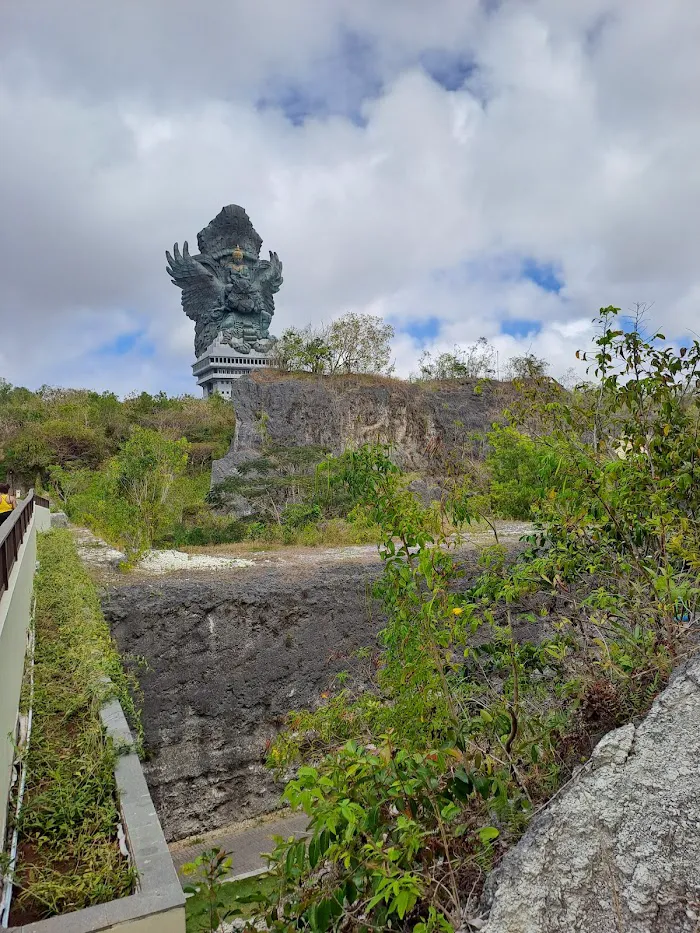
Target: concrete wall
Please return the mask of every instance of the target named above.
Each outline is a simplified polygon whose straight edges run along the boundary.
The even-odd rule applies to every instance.
[[[51,514],[49,509],[35,504],[34,509],[34,519],[36,526],[36,530],[39,532],[50,530],[51,526]]]
[[[14,745],[8,735],[16,736],[17,719],[31,606],[33,583],[36,561],[36,540],[37,526],[40,521],[35,511],[11,573],[8,588],[0,598],[0,846],[4,840],[7,817],[7,807],[14,754]],[[42,508],[40,512],[49,512]]]

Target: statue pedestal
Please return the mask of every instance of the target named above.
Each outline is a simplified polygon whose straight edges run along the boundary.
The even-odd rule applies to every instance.
[[[192,366],[193,374],[202,390],[204,398],[216,393],[226,398],[231,398],[231,385],[233,381],[252,372],[271,366],[271,356],[254,351],[244,355],[227,344],[222,344],[218,337],[197,360]]]

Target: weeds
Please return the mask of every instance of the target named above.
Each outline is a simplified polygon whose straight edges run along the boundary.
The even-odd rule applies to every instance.
[[[531,816],[562,784],[602,732],[645,712],[678,658],[693,649],[693,622],[698,602],[700,486],[697,482],[699,414],[700,342],[678,352],[660,345],[662,334],[645,341],[638,331],[615,328],[616,309],[601,310],[601,329],[592,357],[598,389],[581,393],[574,406],[560,391],[529,378],[494,451],[512,461],[527,453],[523,475],[534,488],[537,525],[526,552],[509,566],[498,546],[485,553],[483,573],[460,593],[453,533],[475,521],[474,498],[462,483],[428,507],[415,497],[385,449],[370,446],[343,456],[337,477],[381,531],[380,552],[385,569],[376,589],[388,618],[372,689],[355,695],[348,684],[316,712],[292,715],[289,729],[270,749],[270,764],[281,771],[304,760],[283,796],[309,816],[309,839],[280,841],[271,857],[280,889],[260,898],[259,918],[277,933],[296,931],[457,930],[472,918],[481,881],[524,830]],[[527,504],[504,472],[497,494],[523,512]],[[519,440],[516,427],[526,421],[537,434],[537,443]]]
[[[98,714],[108,695],[116,693],[134,724],[139,722],[121,663],[101,613],[97,593],[77,555],[70,531],[54,530],[40,536],[38,545],[39,567],[36,577],[35,646],[33,732],[27,755],[27,784],[19,825],[19,850],[16,898],[13,903],[12,922],[18,924],[102,903],[132,893],[135,871],[120,853],[116,837],[119,818],[114,777],[115,750],[105,741]]]

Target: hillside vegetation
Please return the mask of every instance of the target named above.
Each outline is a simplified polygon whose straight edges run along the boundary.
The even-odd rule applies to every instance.
[[[333,479],[345,463],[322,446],[281,443],[266,433],[265,412],[259,413],[260,451],[232,476],[210,490],[211,461],[227,451],[236,426],[233,406],[218,395],[205,400],[143,393],[120,401],[114,394],[46,387],[34,392],[4,382],[0,384],[0,467],[14,486],[26,489],[31,485],[48,492],[55,507],[64,509],[72,520],[87,527],[126,553],[130,564],[151,546],[184,547],[251,541],[257,546],[357,544],[379,540],[379,529],[357,497]],[[528,436],[502,426],[472,437],[456,424],[452,430],[465,435],[456,460],[447,467],[436,451],[429,455],[433,474],[450,473],[469,483],[475,504],[486,517],[528,518],[547,484],[542,451]],[[271,372],[259,375],[262,380],[321,379],[336,386],[341,396],[351,386],[409,388],[409,384],[377,374],[341,374],[325,376]],[[483,390],[479,380],[466,380],[466,405]],[[509,383],[504,386],[504,399],[517,397]],[[240,500],[246,501],[245,517],[241,519]],[[557,383],[541,378],[554,392]]]
[[[133,556],[156,542],[186,539],[192,528],[205,530],[210,537],[225,536],[226,520],[213,515],[205,500],[209,487],[211,460],[227,451],[236,424],[233,408],[218,395],[206,400],[144,393],[120,401],[114,394],[46,387],[35,392],[0,381],[0,468],[16,487],[26,488],[32,485],[49,492],[54,506],[63,507],[72,519],[87,526]]]
[[[605,732],[645,713],[678,662],[696,650],[700,555],[700,341],[680,349],[617,323],[617,308],[600,313],[600,332],[590,357],[594,389],[568,396],[540,379],[527,381],[504,426],[491,435],[490,475],[485,492],[517,512],[528,509],[536,524],[527,549],[512,563],[497,543],[482,552],[482,576],[460,589],[455,534],[479,517],[483,494],[468,477],[455,481],[441,501],[426,505],[415,496],[384,448],[370,445],[345,454],[335,477],[379,528],[384,573],[376,588],[387,617],[381,653],[373,659],[373,689],[341,678],[316,711],[292,713],[287,730],[272,746],[269,764],[283,774],[298,767],[283,796],[307,814],[311,830],[307,839],[280,841],[271,859],[278,887],[260,892],[257,918],[271,931],[452,931],[481,928],[479,894],[485,877]]]

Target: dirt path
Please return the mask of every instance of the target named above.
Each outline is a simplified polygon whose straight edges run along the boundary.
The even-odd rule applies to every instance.
[[[334,547],[306,547],[292,546],[269,549],[252,549],[249,543],[190,548],[186,551],[151,551],[142,566],[138,566],[126,575],[119,571],[118,566],[124,555],[84,528],[72,527],[80,556],[87,565],[97,571],[104,582],[128,579],[132,581],[152,580],[156,577],[180,578],[194,576],[198,578],[255,572],[260,569],[276,567],[288,571],[312,566],[355,563],[378,564],[380,558],[375,544]],[[533,527],[527,523],[499,521],[495,523],[500,543],[512,546]],[[469,551],[495,543],[494,534],[488,529],[481,528],[463,535],[457,550]]]

